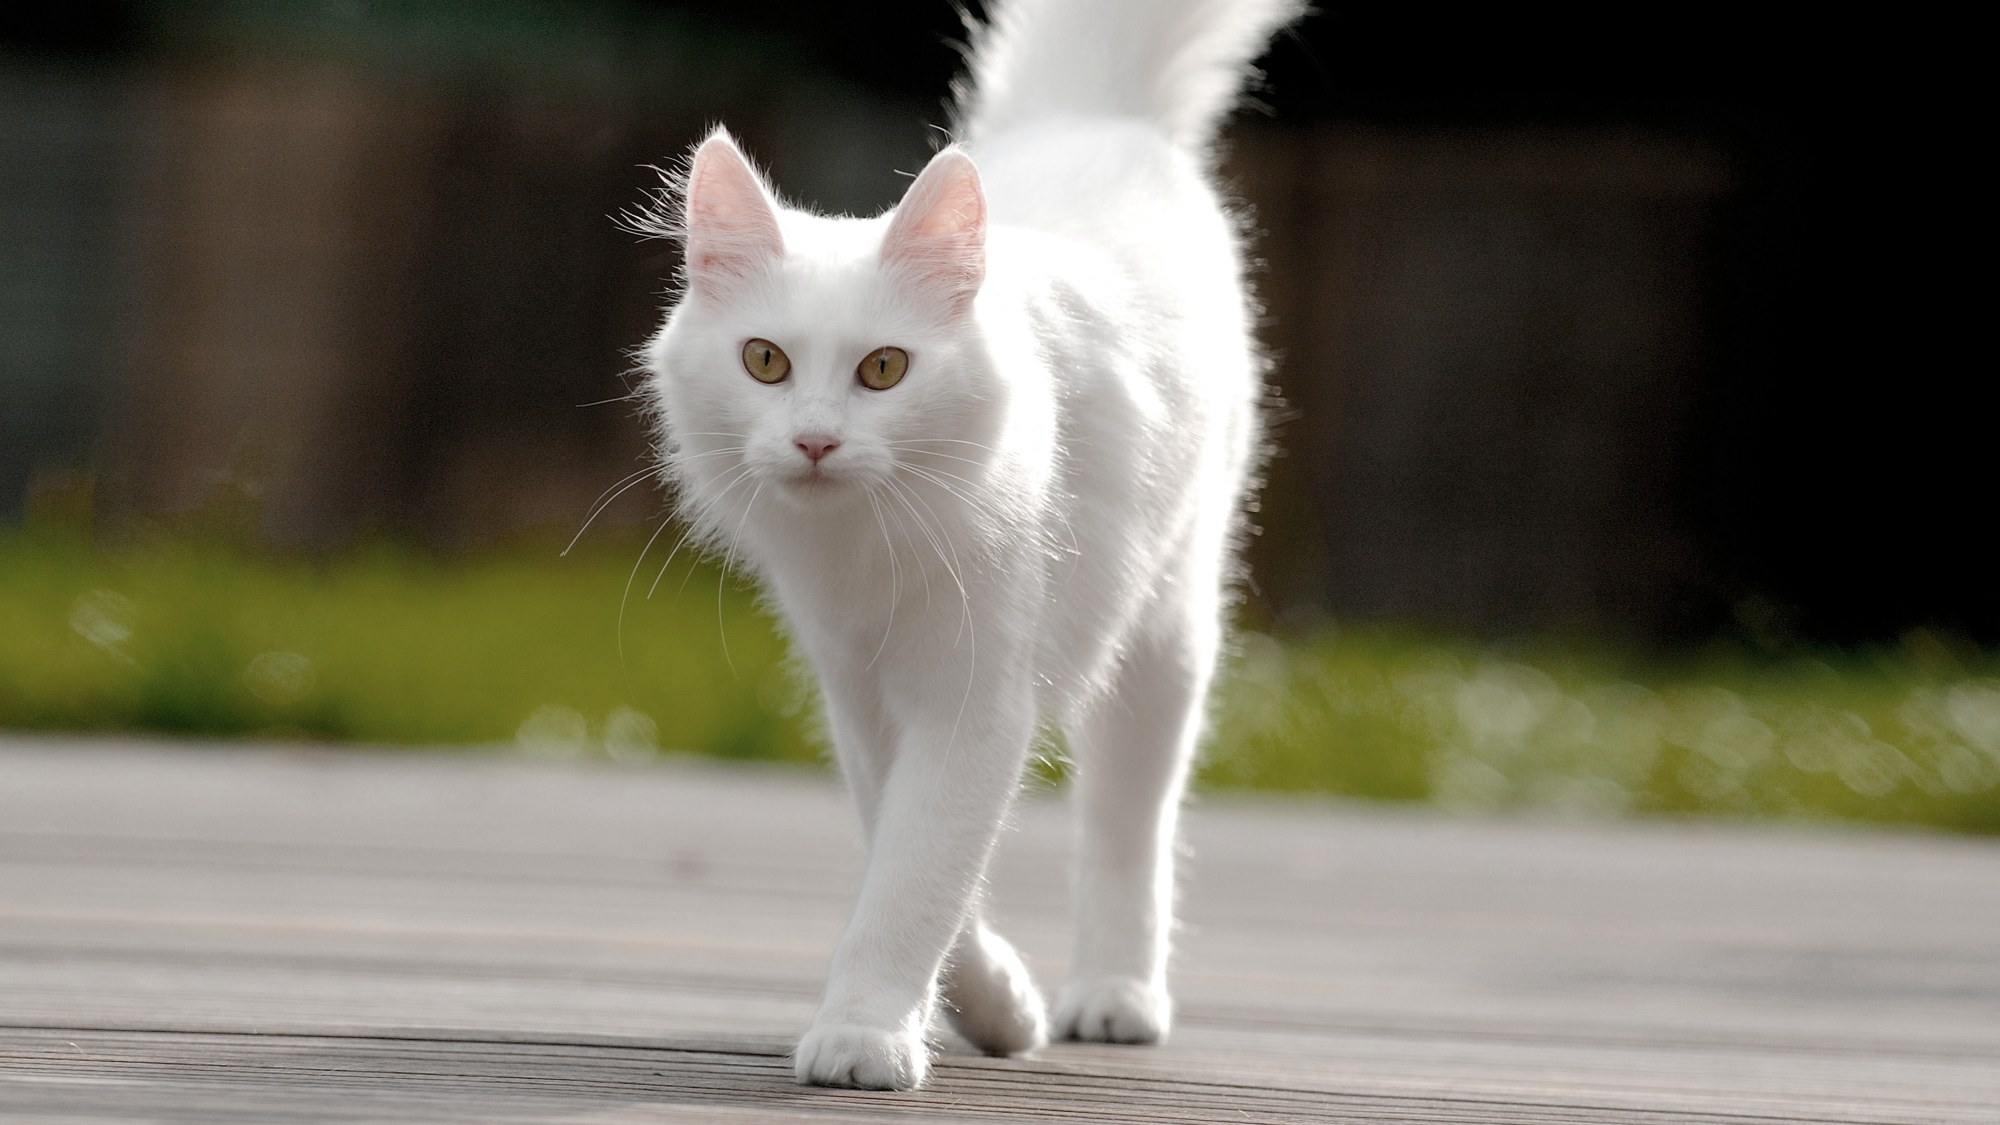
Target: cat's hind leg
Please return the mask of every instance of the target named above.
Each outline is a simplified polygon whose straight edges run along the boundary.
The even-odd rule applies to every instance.
[[[960,934],[946,962],[940,981],[945,1013],[953,1028],[982,1052],[998,1056],[1014,1055],[1034,1050],[1048,1043],[1048,1031],[1045,1004],[1015,948],[974,916]]]
[[[1111,691],[1069,730],[1076,770],[1074,793],[1078,823],[1077,932],[1074,974],[1055,1004],[1054,1033],[1063,1039],[1150,1044],[1164,1039],[1170,1027],[1172,1007],[1166,981],[1174,886],[1173,863],[1179,805],[1200,727],[1205,696],[1213,671],[1220,624],[1213,610],[1202,607],[1135,639],[1124,655]]]

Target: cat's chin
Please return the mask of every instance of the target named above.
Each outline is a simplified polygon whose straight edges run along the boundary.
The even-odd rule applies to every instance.
[[[845,475],[816,470],[782,477],[778,479],[779,488],[775,490],[780,497],[801,508],[818,509],[858,502],[865,497],[865,489]]]

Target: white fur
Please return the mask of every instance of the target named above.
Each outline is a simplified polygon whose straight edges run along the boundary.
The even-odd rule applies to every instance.
[[[1258,435],[1259,367],[1248,326],[1236,235],[1206,176],[1204,148],[1264,38],[1294,11],[1292,0],[1016,0],[976,37],[962,129],[969,143],[934,157],[895,213],[871,219],[830,218],[781,207],[720,131],[694,155],[679,232],[690,244],[685,292],[646,351],[665,464],[702,543],[756,576],[817,673],[836,750],[863,821],[869,856],[854,915],[835,951],[821,1008],[795,1054],[800,1082],[898,1089],[921,1084],[929,1064],[925,1036],[942,988],[945,1014],[977,1046],[1002,1055],[1035,1049],[1050,1033],[1042,1001],[1019,958],[978,916],[980,884],[1039,723],[1059,724],[1074,754],[1080,834],[1075,972],[1054,1007],[1056,1035],[1119,1042],[1157,1042],[1172,1018],[1166,978],[1176,815],[1219,645],[1234,530]],[[854,365],[885,344],[908,351],[908,375],[885,392],[860,386]],[[766,386],[745,374],[740,351],[752,337],[777,342],[793,363],[786,381]]]

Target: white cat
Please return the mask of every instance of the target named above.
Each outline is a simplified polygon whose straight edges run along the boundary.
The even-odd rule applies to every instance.
[[[995,1055],[1030,1051],[1055,1036],[1143,1044],[1165,1036],[1173,1012],[1166,985],[1177,812],[1215,666],[1247,474],[1260,443],[1261,364],[1251,338],[1236,227],[1209,182],[1207,145],[1269,34],[1296,12],[1296,0],[1002,0],[991,26],[976,32],[956,143],[934,156],[893,212],[871,219],[826,217],[783,206],[724,131],[701,143],[656,230],[685,240],[684,290],[646,353],[663,463],[702,542],[755,575],[817,674],[837,755],[864,825],[868,861],[852,919],[833,955],[822,1005],[794,1055],[799,1082],[906,1090],[922,1083],[929,1064],[926,1031],[937,1002],[967,1040]],[[1073,755],[1080,840],[1074,970],[1050,1020],[1020,957],[980,920],[981,881],[1040,723],[1059,724]]]

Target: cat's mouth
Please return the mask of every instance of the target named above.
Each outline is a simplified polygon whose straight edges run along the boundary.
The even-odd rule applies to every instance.
[[[818,496],[843,489],[847,482],[845,475],[819,461],[814,461],[797,467],[783,478],[784,483],[802,495]]]

